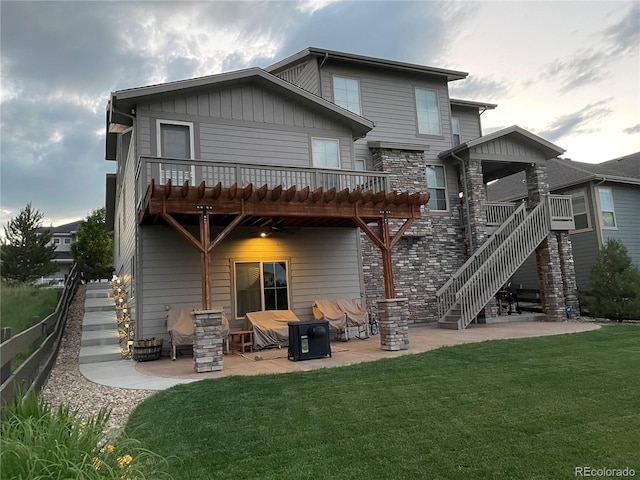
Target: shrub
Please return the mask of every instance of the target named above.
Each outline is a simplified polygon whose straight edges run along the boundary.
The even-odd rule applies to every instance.
[[[18,394],[13,404],[4,407],[0,424],[0,469],[3,478],[10,478],[18,480],[54,479],[100,479],[137,480],[171,478],[161,470],[166,468],[165,459],[141,447],[140,442],[122,435],[111,441],[105,435],[110,414],[109,410],[103,409],[93,418],[84,419],[77,410],[72,410],[65,406],[61,406],[54,410],[43,400],[32,394],[23,402]]]
[[[591,291],[587,306],[590,313],[595,316],[614,319],[620,322],[624,319],[640,318],[640,270],[633,263],[623,243],[616,239],[609,239],[599,253],[590,275]]]

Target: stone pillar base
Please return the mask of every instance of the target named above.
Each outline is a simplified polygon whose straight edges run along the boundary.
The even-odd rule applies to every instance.
[[[223,353],[222,330],[222,309],[208,310],[190,312],[195,328],[195,336],[193,349],[194,365],[194,370],[198,373],[217,371],[221,371],[223,367],[222,363]]]
[[[381,350],[391,351],[408,350],[409,346],[408,329],[408,303],[406,298],[396,298],[396,299],[377,300],[378,313],[378,317],[380,332]]]

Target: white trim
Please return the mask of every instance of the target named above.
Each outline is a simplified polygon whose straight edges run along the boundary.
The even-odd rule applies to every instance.
[[[244,316],[238,316],[238,305],[236,265],[239,264],[243,264],[254,263],[259,265],[259,269],[261,306],[263,312],[265,307],[264,282],[264,276],[263,272],[265,263],[285,263],[287,283],[287,305],[289,310],[292,310],[291,297],[291,282],[290,261],[287,259],[280,259],[272,260],[267,258],[262,260],[240,259],[230,259],[232,267],[232,291],[231,293],[233,305],[233,315],[236,320],[241,320],[245,318]]]
[[[431,188],[441,190],[444,188],[442,187],[430,187],[427,180],[427,169],[430,167],[441,167],[443,170],[444,181],[444,185],[445,201],[446,205],[445,209],[432,209],[429,207],[430,212],[449,212],[450,200],[448,194],[447,170],[445,165],[441,164],[435,164],[431,163],[426,165],[425,166],[425,183],[427,187],[427,192]]]
[[[332,91],[333,103],[357,115],[362,115],[362,102],[361,87],[359,78],[357,78],[341,75],[336,74],[332,74],[332,81],[331,83],[332,87]],[[335,82],[336,78],[346,80],[351,80],[355,81],[357,85],[358,101],[358,112],[355,112],[347,107],[340,105],[336,102],[335,89]]]
[[[615,213],[615,208],[612,187],[605,187],[597,186],[595,190],[596,190],[596,196],[598,217],[600,224],[601,230],[617,230],[617,219]],[[612,210],[610,211],[613,215],[614,226],[605,226],[603,219],[603,214],[604,212],[600,200],[600,191],[607,191],[609,192]],[[606,211],[609,212],[609,210]]]
[[[453,116],[452,114],[451,119],[451,127],[452,145],[455,147],[461,144],[462,143],[462,139],[460,131],[460,118],[457,116]],[[454,131],[454,120],[455,120],[457,128],[457,132]],[[458,137],[458,142],[456,145],[455,139],[455,135],[459,136]]]
[[[321,137],[311,136],[310,139],[311,163],[313,167],[319,168],[332,169],[341,169],[340,141],[339,138]],[[314,156],[313,143],[314,140],[321,140],[335,142],[337,147],[337,159],[338,165],[334,167],[331,166],[319,165],[316,164]]]
[[[156,153],[158,157],[162,157],[162,146],[161,125],[172,125],[185,126],[189,127],[190,155],[188,159],[195,160],[195,149],[194,130],[194,126],[193,122],[189,122],[173,120],[156,119],[156,138],[157,142],[156,149]]]
[[[587,223],[587,227],[579,229],[571,230],[570,234],[587,232],[592,230],[589,205],[587,191],[586,189],[578,189],[580,190],[569,191],[565,193],[572,196],[572,200],[574,196],[582,195],[584,202],[585,210],[584,214],[586,215]],[[576,215],[574,210],[574,223]]]
[[[438,90],[433,88],[429,88],[422,86],[414,86],[413,90],[414,96],[414,108],[416,123],[416,132],[418,136],[433,136],[440,137],[443,135],[440,101]],[[436,102],[438,121],[438,127],[439,131],[437,133],[425,132],[420,132],[420,125],[418,113],[417,96],[417,90],[429,91],[434,93],[436,98]]]

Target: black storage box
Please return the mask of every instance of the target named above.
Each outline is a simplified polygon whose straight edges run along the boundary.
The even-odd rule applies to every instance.
[[[331,352],[329,336],[329,325],[328,321],[307,321],[303,322],[288,322],[289,336],[288,359],[295,361],[331,357]]]

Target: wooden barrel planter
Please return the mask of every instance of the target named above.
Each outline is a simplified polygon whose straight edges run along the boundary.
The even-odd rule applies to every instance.
[[[133,360],[141,362],[161,359],[160,358],[162,350],[163,339],[159,339],[151,338],[153,339],[135,340],[133,344],[132,356]]]

